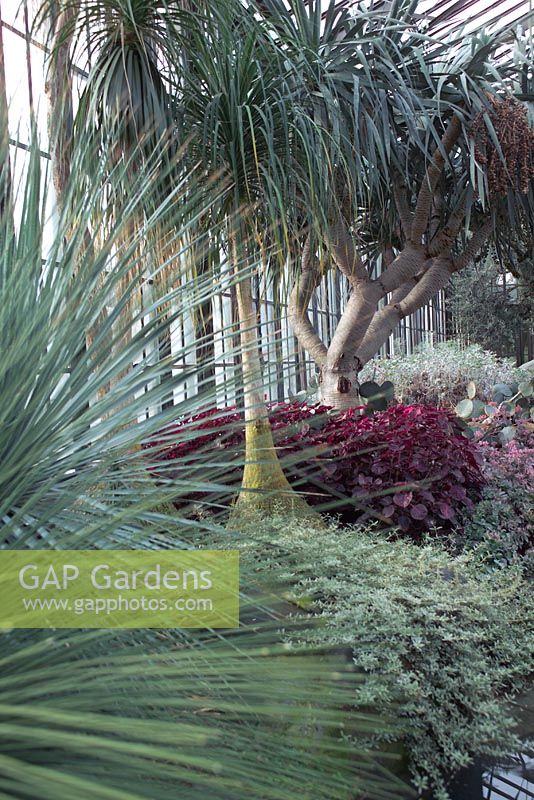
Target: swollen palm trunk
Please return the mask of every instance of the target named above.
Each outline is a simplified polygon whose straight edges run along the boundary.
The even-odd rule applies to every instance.
[[[275,505],[284,507],[290,510],[309,511],[307,504],[291,487],[283,471],[275,448],[266,405],[263,396],[262,374],[259,349],[256,330],[256,313],[252,296],[251,279],[247,276],[239,281],[236,288],[241,347],[245,419],[245,465],[241,489],[237,502],[239,510],[268,509]],[[238,259],[234,240],[232,248],[235,271],[237,271]]]

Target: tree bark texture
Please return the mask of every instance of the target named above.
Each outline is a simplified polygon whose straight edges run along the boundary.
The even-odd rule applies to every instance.
[[[71,168],[71,153],[74,121],[73,108],[72,85],[71,48],[73,42],[75,23],[78,11],[76,4],[71,4],[66,8],[59,12],[56,17],[50,20],[52,45],[45,90],[48,102],[48,128],[52,169],[52,177],[56,195],[56,201],[59,212],[63,209]]]

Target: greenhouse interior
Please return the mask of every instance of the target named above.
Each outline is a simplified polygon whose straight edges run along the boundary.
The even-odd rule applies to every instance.
[[[534,800],[534,6],[529,0],[0,0],[0,445],[0,799],[17,800]]]

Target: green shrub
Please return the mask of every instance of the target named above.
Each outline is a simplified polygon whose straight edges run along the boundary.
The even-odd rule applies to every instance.
[[[464,526],[457,535],[457,545],[460,550],[471,549],[476,551],[477,558],[490,569],[516,563],[529,575],[534,575],[534,501],[532,492],[528,495],[521,489],[507,483],[501,487],[492,484],[484,488],[481,500],[475,504],[474,511],[465,517]]]
[[[526,376],[508,360],[499,358],[491,352],[485,351],[478,345],[461,346],[457,341],[449,341],[432,346],[424,345],[411,355],[396,356],[389,358],[377,358],[368,363],[362,373],[362,380],[374,380],[380,383],[386,380],[393,381],[396,398],[404,404],[423,403],[432,405],[453,407],[465,397],[468,381],[474,381],[482,398],[491,399],[491,390],[495,384],[520,382]]]
[[[239,532],[232,544],[241,550],[243,563],[256,563],[259,575],[267,572],[292,581],[294,596],[300,605],[316,613],[322,624],[302,635],[301,641],[315,641],[352,649],[354,664],[365,677],[355,696],[354,705],[394,714],[399,728],[384,737],[381,745],[403,739],[415,788],[433,791],[438,800],[447,797],[446,784],[455,771],[481,756],[505,754],[518,745],[507,709],[507,696],[521,689],[534,667],[532,640],[534,633],[534,608],[518,570],[509,569],[490,575],[480,572],[477,561],[471,556],[452,558],[436,544],[419,547],[404,541],[390,541],[371,529],[344,528],[317,529],[304,523],[298,526],[282,517]],[[227,535],[222,544],[229,547]]]
[[[454,274],[448,287],[447,305],[453,327],[461,337],[505,356],[512,356],[515,352],[518,333],[522,328],[527,331],[534,326],[534,271],[532,267],[532,256],[525,252],[521,259],[509,255],[506,259],[517,275],[506,274],[494,247],[489,247],[486,256],[478,258],[465,269]],[[473,307],[473,297],[476,297],[476,312]]]

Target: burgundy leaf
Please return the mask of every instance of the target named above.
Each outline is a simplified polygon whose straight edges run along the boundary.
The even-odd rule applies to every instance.
[[[415,504],[410,510],[411,515],[413,519],[417,520],[421,520],[425,519],[428,515],[428,510],[426,506],[422,504]]]
[[[413,498],[413,492],[402,493],[404,492],[399,492],[393,496],[393,500],[394,504],[402,508],[407,508],[410,504]]]
[[[443,519],[448,520],[454,519],[455,515],[454,511],[450,505],[445,502],[440,502],[437,506],[438,515]]]

